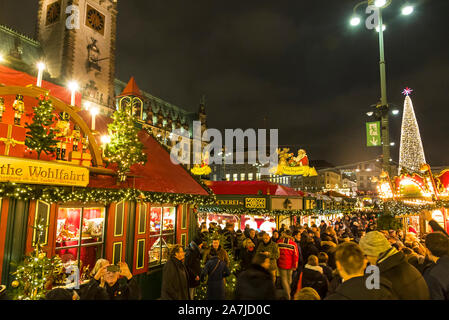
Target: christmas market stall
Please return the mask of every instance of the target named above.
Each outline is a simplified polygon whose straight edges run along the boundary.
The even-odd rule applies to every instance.
[[[199,222],[206,222],[209,227],[210,222],[215,222],[222,227],[226,226],[226,222],[232,222],[235,226],[235,230],[244,230],[246,225],[256,230],[268,232],[271,236],[272,231],[280,228],[283,224],[287,227],[295,222],[293,213],[297,213],[303,209],[303,200],[302,193],[287,187],[264,181],[206,181],[207,185],[211,188],[217,198],[216,204],[212,206],[199,206],[198,213]]]
[[[401,220],[406,232],[412,232],[418,235],[422,235],[430,231],[430,227],[424,217],[423,210],[431,210],[433,219],[439,223],[444,230],[449,231],[449,217],[448,213],[449,197],[449,170],[444,170],[438,174],[433,174],[429,165],[423,164],[419,173],[404,173],[391,179],[386,171],[381,173],[378,183],[378,189],[379,195],[383,201],[382,205],[384,213]]]
[[[97,259],[106,258],[113,264],[126,261],[142,289],[143,299],[159,298],[162,267],[167,260],[169,247],[176,243],[187,244],[196,224],[193,207],[215,203],[215,199],[210,189],[190,174],[183,166],[172,163],[168,150],[153,138],[133,116],[136,110],[144,108],[137,87],[132,81],[117,99],[117,109],[112,116],[93,110],[80,109],[81,95],[45,81],[39,87],[29,84],[36,83],[36,78],[0,65],[0,269],[1,283],[10,287],[21,287],[25,283],[14,275],[17,265],[39,245],[39,257],[58,258],[65,267],[70,266],[78,268],[81,273],[81,281],[87,278]]]

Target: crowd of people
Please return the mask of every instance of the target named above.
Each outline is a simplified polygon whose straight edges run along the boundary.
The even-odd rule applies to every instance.
[[[44,300],[141,300],[141,291],[135,278],[132,274],[126,262],[121,262],[117,265],[112,265],[107,259],[98,259],[94,267],[89,275],[89,279],[78,285],[72,283],[66,286],[55,287],[46,293]],[[0,300],[11,300],[12,297],[7,293],[6,286],[0,286]]]
[[[201,224],[195,236],[186,248],[176,243],[170,251],[169,258],[163,269],[160,300],[192,300],[201,286],[206,288],[206,299],[211,300],[233,299],[238,300],[440,300],[449,300],[449,236],[443,228],[431,218],[431,212],[426,212],[426,218],[433,231],[419,240],[416,234],[390,230],[377,230],[376,219],[370,216],[348,217],[331,221],[322,221],[319,225],[295,224],[288,228],[284,225],[270,234],[247,227],[242,231],[234,231],[234,223],[228,223],[223,231],[217,224]],[[141,300],[141,291],[127,264],[112,265],[106,259],[99,259],[92,271],[90,279],[76,288],[55,288],[47,293],[46,300]],[[231,297],[226,292],[226,278],[235,273],[237,280]],[[0,286],[0,299],[8,299],[5,286]],[[231,261],[238,261],[237,272],[231,265]]]
[[[196,291],[203,282],[207,287],[207,300],[221,300],[227,298],[225,294],[225,280],[230,274],[230,254],[239,264],[236,287],[233,298],[239,300],[420,300],[449,300],[449,235],[431,217],[430,212],[425,215],[434,232],[428,234],[420,240],[415,233],[391,230],[377,230],[376,219],[372,216],[349,216],[331,221],[323,221],[318,225],[302,225],[298,223],[287,228],[284,224],[270,235],[247,227],[242,231],[234,231],[234,223],[228,223],[223,231],[217,224],[211,223],[208,228],[205,223],[200,225],[197,235],[185,250],[180,246],[174,247],[170,259],[164,268],[161,298],[170,300],[193,299]],[[209,238],[212,237],[212,245],[208,247]]]

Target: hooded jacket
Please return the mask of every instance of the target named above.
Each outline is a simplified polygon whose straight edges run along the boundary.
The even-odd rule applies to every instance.
[[[277,264],[279,268],[288,270],[293,269],[297,269],[298,265],[298,261],[299,253],[298,248],[295,242],[291,237],[283,237],[277,242],[279,249],[279,259],[277,260]]]
[[[271,274],[261,266],[252,264],[250,268],[239,275],[236,288],[236,300],[275,300],[275,290]]]
[[[167,261],[163,269],[162,281],[161,296],[161,300],[190,300],[189,292],[188,287],[188,280],[187,270],[184,265],[181,261],[174,257]]]
[[[323,273],[322,267],[318,266],[313,266],[306,264],[303,271],[301,288],[308,287],[315,289],[322,299],[326,296],[328,289],[328,282],[327,278]]]
[[[186,251],[185,259],[184,264],[188,272],[188,280],[189,288],[193,288],[199,286],[201,280],[195,280],[195,278],[200,276],[201,270],[201,253],[199,248],[197,244],[192,241],[189,245],[188,249]]]
[[[377,263],[381,276],[384,277],[391,282],[394,295],[400,300],[429,300],[429,290],[425,280],[419,271],[409,263],[406,260],[403,252],[398,252],[386,257],[388,258],[380,259]]]
[[[343,282],[337,287],[336,291],[325,298],[325,300],[395,300],[395,297],[392,291],[392,286],[391,282],[381,277],[379,282],[380,286],[379,289],[367,289],[366,282],[367,279],[364,275],[359,277],[355,277]]]
[[[449,256],[444,256],[439,258],[435,265],[426,270],[424,274],[424,278],[429,288],[430,294],[430,298],[433,300],[449,300]]]

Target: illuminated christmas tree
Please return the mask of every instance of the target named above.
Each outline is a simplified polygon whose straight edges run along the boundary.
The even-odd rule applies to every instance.
[[[116,163],[118,167],[118,176],[120,181],[124,181],[132,165],[138,163],[145,164],[147,160],[145,153],[143,153],[143,146],[138,137],[139,129],[135,126],[133,117],[131,113],[130,106],[126,105],[115,112],[113,116],[113,123],[108,125],[108,129],[111,140],[107,145],[105,151],[105,155],[109,162]]]
[[[399,162],[399,175],[404,170],[408,172],[418,172],[422,164],[426,163],[423,147],[418,125],[410,96],[409,96],[413,89],[406,88],[402,93],[406,96],[405,98],[402,123]]]
[[[52,127],[55,119],[54,108],[51,101],[47,95],[41,95],[38,99],[38,106],[33,107],[34,113],[31,124],[26,123],[27,134],[26,137],[25,144],[28,148],[37,152],[38,160],[43,152],[47,154],[53,154],[56,150],[56,146],[58,142],[56,138],[56,134],[58,130]]]

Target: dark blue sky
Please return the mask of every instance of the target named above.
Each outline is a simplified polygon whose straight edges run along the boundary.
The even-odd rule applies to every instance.
[[[352,30],[348,22],[357,0],[329,0],[315,1],[279,0],[214,1],[208,0],[184,1],[158,0],[119,0],[117,51],[117,76],[126,82],[133,74],[141,88],[187,110],[196,111],[201,94],[207,94],[208,126],[220,129],[231,128],[262,128],[267,117],[266,126],[280,129],[280,144],[306,148],[311,159],[324,159],[332,163],[341,164],[370,159],[381,153],[381,148],[366,148],[365,135],[366,110],[380,98],[377,33],[362,26]],[[449,88],[449,18],[449,0],[412,0],[417,6],[413,15],[406,18],[400,15],[401,0],[393,0],[393,4],[385,12],[386,33],[385,38],[389,102],[402,106],[404,99],[401,92],[407,85],[415,90],[412,98],[420,128],[427,160],[433,165],[449,165],[447,124],[449,120],[447,93]],[[36,0],[0,0],[0,22],[26,34],[34,35]],[[394,159],[398,159],[400,115],[391,124],[391,135],[396,144],[392,151]]]

